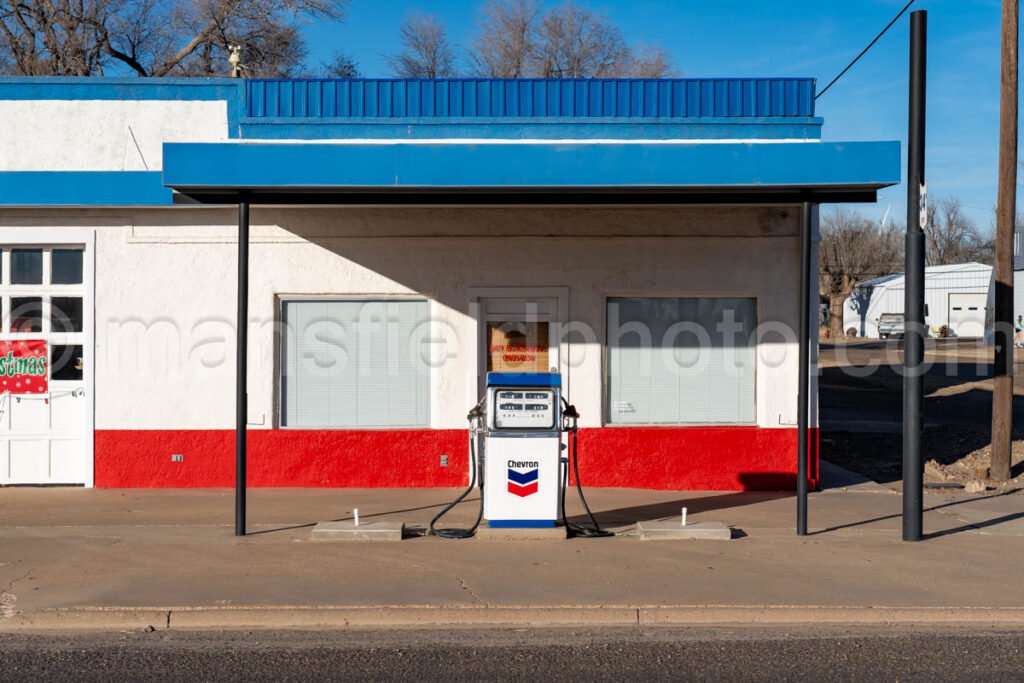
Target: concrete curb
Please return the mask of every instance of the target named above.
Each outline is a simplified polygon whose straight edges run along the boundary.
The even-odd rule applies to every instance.
[[[247,607],[205,607],[145,608],[91,607],[53,609],[21,614],[0,621],[0,632],[71,630],[169,629],[200,630],[244,628],[268,629],[319,628],[408,628],[454,626],[531,626],[535,627],[588,626],[768,625],[773,624],[902,625],[977,624],[1011,626],[1024,626],[1024,607],[838,607],[816,606],[731,606],[709,605],[679,606],[423,606],[305,607],[299,606]]]

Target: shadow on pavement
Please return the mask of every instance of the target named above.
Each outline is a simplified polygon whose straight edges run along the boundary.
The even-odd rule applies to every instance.
[[[983,522],[965,524],[964,526],[924,535],[925,540],[978,529],[996,525],[1024,517],[1024,512],[1019,512]],[[1017,493],[1022,489],[1013,489],[991,495],[966,498],[924,508],[924,512],[935,511],[970,503],[999,498]],[[809,536],[818,535],[888,520],[901,518],[903,514],[892,514],[830,527],[809,532]]]
[[[970,531],[975,531],[1024,518],[1024,511],[1016,513],[1009,514],[994,519],[978,522],[969,523],[957,528],[924,534],[924,539],[928,540],[954,534]]]
[[[671,501],[623,507],[604,510],[594,510],[595,517],[602,526],[617,526],[632,525],[638,522],[658,520],[668,518],[676,518],[680,516],[682,507],[686,507],[690,515],[755,504],[787,498],[791,498],[796,495],[791,491],[770,492],[766,491],[725,492],[717,495],[682,498]],[[569,515],[569,522],[580,524],[589,522],[585,514]],[[568,491],[566,495],[575,498],[574,491]]]
[[[316,522],[305,523],[247,532],[247,535],[252,536],[307,528],[311,528],[321,521],[327,521],[336,522],[353,520],[354,516],[346,516],[328,520],[319,520]],[[363,520],[381,517],[386,517],[391,515],[429,510],[439,509],[447,505],[449,501],[440,502],[440,503],[410,508],[393,510],[370,514],[360,515],[360,519]],[[479,501],[479,498],[467,498],[461,503],[474,503]]]
[[[795,497],[794,491],[743,491],[709,495],[699,495],[654,503],[603,509],[594,504],[592,494],[588,502],[601,526],[621,526],[679,516],[682,507],[686,506],[690,515]],[[361,521],[401,514],[441,509],[451,501],[445,500],[435,504],[384,511],[360,516]],[[354,518],[349,515],[334,519],[275,527],[250,531],[247,535],[254,536],[311,528],[321,521],[349,521]],[[585,513],[567,515],[570,522],[580,524],[589,523],[589,519]],[[578,506],[578,500],[574,486],[567,490],[567,506]],[[459,505],[479,504],[479,497],[469,497]],[[668,493],[653,490],[651,494]],[[585,494],[591,494],[593,490],[585,490]]]

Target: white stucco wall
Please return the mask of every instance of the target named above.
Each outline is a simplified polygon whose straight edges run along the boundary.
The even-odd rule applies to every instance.
[[[0,100],[0,171],[129,171],[160,170],[162,166],[162,143],[167,142],[210,142],[227,140],[228,129],[226,101]]]
[[[276,424],[277,359],[273,331],[280,295],[427,295],[435,315],[455,332],[454,357],[433,374],[431,425],[438,428],[461,428],[475,388],[476,327],[469,315],[470,290],[488,287],[565,287],[569,293],[568,318],[596,329],[599,343],[571,343],[568,388],[588,427],[600,425],[603,412],[603,343],[606,297],[618,295],[729,295],[758,297],[759,320],[796,328],[798,283],[798,209],[550,208],[254,209],[251,256],[249,420],[265,428]],[[234,407],[235,211],[228,209],[179,208],[155,210],[14,211],[0,218],[0,223],[30,231],[36,226],[91,226],[96,228],[96,429],[232,428]],[[797,343],[773,333],[763,338],[758,354],[756,392],[757,424],[766,428],[796,425]]]

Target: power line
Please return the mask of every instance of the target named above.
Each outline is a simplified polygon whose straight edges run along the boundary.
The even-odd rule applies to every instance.
[[[877,42],[900,18],[914,3],[917,0],[910,0],[900,11],[852,61],[820,92],[815,97],[815,101],[823,95],[873,47]]]

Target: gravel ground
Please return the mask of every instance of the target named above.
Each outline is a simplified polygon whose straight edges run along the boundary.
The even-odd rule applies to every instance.
[[[990,462],[990,433],[987,427],[958,424],[949,424],[926,428],[923,439],[923,452],[926,463],[925,483],[950,483],[963,484],[969,481],[987,479]],[[829,432],[821,434],[821,458],[885,484],[899,481],[902,474],[902,435],[898,433],[854,432]],[[1001,488],[1016,488],[1024,486],[1024,424],[1020,424],[1015,431],[1012,451],[1014,479],[1003,484]]]
[[[902,437],[900,432],[903,379],[899,371],[901,356],[900,343],[858,340],[835,344],[823,342],[821,346],[820,413],[824,425],[867,423],[890,427],[887,431],[823,429],[821,436],[821,457],[884,484],[899,481],[902,470]],[[924,378],[925,404],[924,460],[933,462],[926,468],[926,482],[963,484],[973,480],[987,480],[990,461],[992,369],[988,358],[990,351],[980,348],[974,340],[936,340],[927,357],[933,364]],[[1014,408],[1013,481],[1001,486],[1014,488],[1024,485],[1024,363],[1016,366]]]

